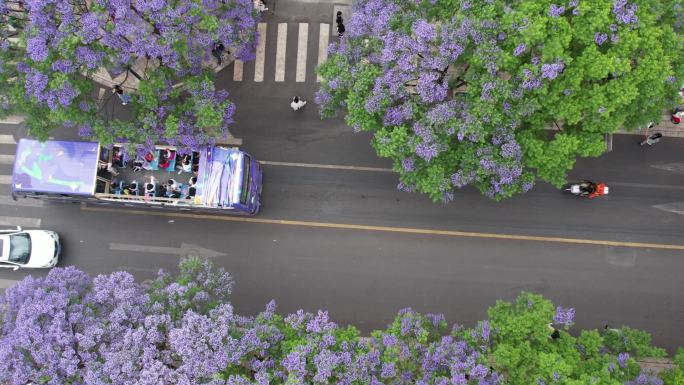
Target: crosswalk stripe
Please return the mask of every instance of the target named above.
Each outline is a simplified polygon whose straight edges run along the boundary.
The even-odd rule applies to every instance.
[[[20,124],[24,122],[25,118],[24,116],[16,115],[11,115],[13,116],[8,116],[4,118],[0,119],[0,124]]]
[[[275,81],[278,82],[284,82],[285,68],[286,43],[287,31],[287,23],[278,23],[278,28],[276,54]]]
[[[16,144],[16,142],[13,135],[2,134],[1,136],[0,134],[0,144]]]
[[[44,202],[41,200],[30,198],[18,198],[17,201],[14,201],[11,196],[0,195],[0,205],[16,206],[31,207],[43,207]]]
[[[14,155],[0,154],[0,164],[13,164],[14,162],[15,157]]]
[[[234,67],[233,80],[236,81],[242,81],[243,79],[243,65],[244,63],[240,60],[236,59],[234,62]]]
[[[327,59],[327,49],[329,42],[330,28],[330,24],[326,23],[320,23],[319,35],[318,58],[318,67]],[[317,75],[317,80],[319,83],[322,79],[320,75]]]
[[[11,226],[34,227],[40,227],[41,223],[41,219],[39,218],[11,217],[5,216],[0,216],[0,226]]]
[[[298,44],[297,57],[296,78],[296,82],[305,82],[306,76],[306,67],[308,35],[308,23],[299,23],[299,31]]]
[[[0,184],[11,184],[12,177],[10,176],[12,175],[0,175]]]
[[[254,82],[263,82],[264,78],[265,51],[266,36],[267,28],[267,23],[258,23],[258,43],[256,51]]]

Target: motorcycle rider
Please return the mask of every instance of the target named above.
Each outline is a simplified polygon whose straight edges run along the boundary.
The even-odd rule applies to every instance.
[[[592,199],[594,195],[595,196],[597,188],[596,189],[596,184],[592,182],[587,180],[583,180],[580,184],[580,196],[588,196]]]

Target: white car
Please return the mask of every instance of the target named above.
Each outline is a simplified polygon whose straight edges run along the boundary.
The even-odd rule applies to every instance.
[[[23,230],[18,225],[17,228],[12,230],[0,230],[0,268],[10,268],[14,270],[21,268],[49,268],[53,267],[57,264],[61,248],[58,235],[55,231],[41,230]]]

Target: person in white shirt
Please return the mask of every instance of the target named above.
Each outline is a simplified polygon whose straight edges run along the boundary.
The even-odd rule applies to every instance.
[[[297,96],[294,96],[290,105],[293,110],[296,111],[305,106],[307,102]]]
[[[254,9],[261,13],[262,12],[267,11],[268,9],[265,5],[264,1],[262,0],[253,0],[254,5]]]

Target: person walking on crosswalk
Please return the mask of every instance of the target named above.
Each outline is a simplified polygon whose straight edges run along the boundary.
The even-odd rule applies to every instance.
[[[307,101],[304,100],[297,96],[294,96],[290,104],[290,105],[294,112],[300,109],[306,105]]]

